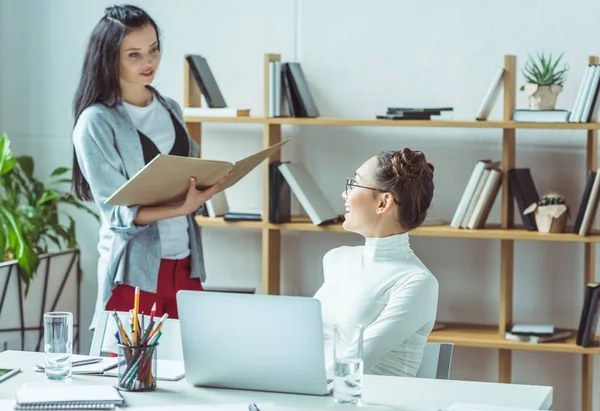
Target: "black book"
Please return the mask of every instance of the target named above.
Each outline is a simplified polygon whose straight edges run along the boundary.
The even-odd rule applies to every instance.
[[[576,338],[576,345],[582,346],[582,344],[587,322],[591,304],[592,299],[597,290],[599,289],[600,283],[587,283],[586,288],[583,305],[581,312],[579,325]]]
[[[200,90],[206,101],[209,108],[226,108],[227,106],[223,96],[208,64],[207,59],[199,55],[188,55],[186,58],[193,76],[200,89]]]
[[[578,235],[581,226],[590,197],[590,194],[595,181],[596,175],[596,171],[590,171],[588,174],[586,183],[580,203],[578,211],[574,224],[574,233]]]
[[[269,222],[274,224],[285,223],[291,221],[291,190],[289,185],[281,173],[278,166],[284,162],[277,161],[269,162]]]
[[[587,311],[587,316],[580,345],[583,347],[589,347],[594,344],[596,327],[598,322],[600,298],[600,287],[595,287],[592,292],[591,299]],[[579,335],[579,329],[578,332]]]
[[[510,186],[523,222],[524,228],[528,230],[537,230],[537,225],[535,220],[534,213],[524,214],[525,209],[530,206],[530,205],[539,201],[539,196],[529,168],[514,168],[507,171]]]
[[[294,62],[285,63],[287,70],[288,79],[292,93],[295,97],[295,99],[298,103],[296,113],[298,117],[307,117],[312,118],[319,117],[319,112],[311,93],[300,63]]]

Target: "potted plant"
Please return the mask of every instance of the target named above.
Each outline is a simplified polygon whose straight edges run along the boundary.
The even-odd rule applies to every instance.
[[[554,193],[549,193],[544,195],[535,203],[533,203],[524,210],[524,215],[534,213],[534,215],[539,232],[548,233],[561,233],[565,231],[567,220],[570,217],[569,208],[564,199],[560,194]]]
[[[69,205],[86,211],[98,220],[99,216],[68,192],[57,188],[62,184],[71,184],[71,180],[63,177],[70,169],[63,167],[56,168],[45,181],[38,180],[34,175],[34,160],[29,156],[15,157],[10,146],[10,138],[4,133],[0,139],[0,253],[1,261],[16,260],[21,280],[28,286],[39,265],[39,256],[49,252],[51,244],[55,246],[57,251],[76,248],[77,244],[74,219],[67,213],[65,222],[60,221],[59,215],[61,210],[58,205]]]
[[[562,91],[568,69],[566,65],[559,69],[558,66],[563,56],[563,53],[554,61],[551,54],[547,57],[542,53],[537,53],[537,60],[530,56],[522,72],[528,82],[520,88],[525,91],[528,97],[530,110],[551,110],[555,109],[558,94]]]
[[[80,283],[81,275],[78,244],[75,233],[75,222],[72,216],[63,212],[63,206],[81,208],[99,220],[98,215],[66,191],[60,189],[61,185],[71,185],[71,179],[63,177],[70,169],[62,167],[56,168],[44,182],[34,176],[34,160],[28,156],[15,156],[11,150],[9,137],[4,133],[0,138],[0,291],[2,296],[0,300],[0,348],[38,351],[42,348],[43,324],[43,312],[59,310],[74,312],[75,341],[74,352],[78,350],[80,325]],[[41,278],[32,282],[36,275]]]

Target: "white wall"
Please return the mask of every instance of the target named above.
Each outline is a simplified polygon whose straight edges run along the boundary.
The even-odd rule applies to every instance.
[[[183,53],[201,53],[206,55],[230,106],[249,107],[256,116],[263,112],[263,53],[281,53],[283,60],[300,60],[323,116],[372,118],[390,105],[423,106],[454,106],[457,119],[472,119],[491,79],[506,54],[517,54],[519,70],[529,54],[541,50],[558,54],[563,51],[570,68],[569,79],[558,101],[559,108],[571,108],[589,54],[600,54],[597,44],[599,6],[593,2],[552,0],[523,2],[438,1],[422,2],[407,1],[273,0],[201,2],[189,0],[165,1],[135,1],[152,14],[163,31],[164,53],[156,84],[160,91],[183,102]],[[101,0],[0,0],[0,130],[11,134],[16,150],[34,155],[41,175],[58,165],[71,165],[71,105],[87,37],[108,2]],[[431,213],[450,220],[476,158],[501,157],[501,130],[312,127],[284,127],[284,135],[296,138],[284,151],[284,157],[302,160],[313,171],[337,210],[344,210],[340,195],[347,175],[378,150],[408,147],[423,149],[436,168],[436,193]],[[500,242],[413,237],[411,244],[440,281],[439,320],[495,323],[497,321]],[[577,244],[517,242],[515,246],[515,322],[551,322],[558,326],[576,327],[582,302],[583,276],[583,246]],[[517,132],[517,165],[531,168],[539,192],[555,190],[564,194],[576,213],[584,179],[585,131],[530,130]],[[210,284],[260,286],[260,235],[254,230],[204,229]],[[361,239],[351,234],[283,233],[284,294],[312,295],[321,283],[321,257],[330,248],[344,244],[359,244]],[[580,357],[576,355],[513,352],[513,382],[554,385],[556,409],[577,409],[580,405]],[[260,125],[205,125],[203,156],[234,161],[260,147],[262,130]],[[496,350],[457,348],[453,363],[452,378],[494,381],[497,375]],[[85,301],[83,314],[89,320],[95,295],[96,225],[92,219],[78,215],[78,233],[83,251]],[[261,206],[261,176],[258,170],[228,192],[230,204],[236,208]],[[517,107],[526,108],[526,96],[518,93]],[[499,201],[489,220],[499,222]],[[490,117],[501,119],[500,103]]]

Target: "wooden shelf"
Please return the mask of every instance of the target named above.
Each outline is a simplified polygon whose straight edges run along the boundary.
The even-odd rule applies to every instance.
[[[224,221],[223,217],[216,218],[212,218],[201,216],[196,216],[196,221],[200,226],[215,227],[245,228],[264,228],[264,225],[262,221],[246,221],[232,222]]]
[[[396,120],[348,118],[327,118],[323,117],[313,118],[268,118],[257,116],[217,117],[184,116],[185,123],[243,123],[293,125],[318,126],[364,126],[387,127],[466,128],[509,129],[556,129],[579,130],[600,130],[600,123],[528,123],[508,121],[486,121],[464,120]]]
[[[267,120],[263,117],[246,116],[232,117],[211,117],[189,116],[185,116],[183,120],[187,123],[253,123],[264,124]]]
[[[535,344],[511,341],[503,338],[499,333],[497,326],[466,324],[460,324],[444,323],[446,328],[432,332],[427,340],[434,342],[451,342],[457,346],[483,348],[552,352],[578,354],[600,354],[600,347],[597,345],[593,347],[585,348],[575,344],[576,338],[576,331],[573,331],[573,336],[569,339],[557,342]]]
[[[596,130],[600,129],[600,123],[528,123],[508,121],[486,121],[464,120],[398,120],[343,118],[329,118],[320,117],[316,118],[269,118],[265,120],[271,124],[288,124],[314,126],[369,126],[402,127],[426,127],[449,128],[479,128],[502,129],[563,129],[586,130]]]
[[[440,226],[423,226],[411,232],[411,236],[450,238],[480,239],[501,240],[534,241],[589,243],[600,243],[600,233],[596,231],[587,236],[580,236],[571,232],[559,233],[543,233],[516,228],[512,229],[502,229],[491,224],[489,228],[479,229],[457,229],[444,224]],[[288,223],[277,224],[258,222],[227,222],[220,218],[211,218],[199,216],[196,220],[200,226],[226,227],[249,228],[268,228],[274,230],[307,231],[314,232],[325,232],[350,233],[343,228],[341,223],[319,226],[313,224],[308,217],[296,216]]]

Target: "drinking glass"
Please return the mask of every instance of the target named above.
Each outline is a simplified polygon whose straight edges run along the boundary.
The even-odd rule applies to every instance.
[[[62,380],[69,379],[72,374],[73,325],[73,315],[69,312],[49,312],[44,314],[44,340],[45,362],[45,373],[47,378],[53,380]]]
[[[362,397],[363,373],[363,339],[364,327],[360,324],[338,324],[334,326],[334,398],[337,403],[343,403],[360,404]]]

